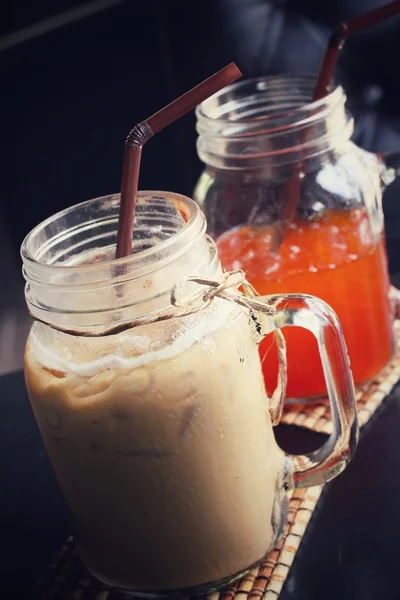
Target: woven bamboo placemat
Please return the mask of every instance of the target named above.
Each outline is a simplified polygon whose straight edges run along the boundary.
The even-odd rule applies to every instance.
[[[400,379],[400,320],[395,320],[395,330],[397,342],[397,352],[395,356],[388,366],[373,380],[356,391],[357,408],[359,424],[361,427],[366,424],[373,414]],[[306,403],[289,405],[284,408],[281,422],[288,425],[294,425],[321,433],[328,434],[332,433],[332,424],[330,408],[328,399],[324,398]]]

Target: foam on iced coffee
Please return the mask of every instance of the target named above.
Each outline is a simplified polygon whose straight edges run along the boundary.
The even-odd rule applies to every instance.
[[[82,376],[90,376],[107,369],[132,369],[153,361],[168,359],[184,351],[227,323],[238,310],[230,302],[216,298],[212,304],[204,310],[185,317],[184,321],[176,319],[134,328],[113,337],[92,338],[68,336],[68,344],[65,343],[65,335],[54,329],[38,324],[32,330],[29,341],[30,347],[38,361],[46,368]],[[132,303],[135,308],[132,317],[142,314],[151,314],[169,304],[172,285],[180,282],[192,268],[194,274],[200,269],[205,277],[212,274],[214,279],[220,277],[223,269],[212,260],[207,268],[198,264],[198,256],[204,254],[208,257],[210,252],[207,239],[203,237],[178,259],[174,254],[174,260],[166,259],[150,276],[137,269],[134,276],[121,273],[121,280],[127,279],[122,293],[117,292],[115,283],[99,281],[93,290],[66,295],[63,286],[52,302],[57,306],[63,306],[64,301],[69,314],[75,311],[85,314],[110,305],[126,314],[126,306]],[[92,249],[76,256],[58,257],[64,267],[88,267],[110,262],[115,247]],[[155,248],[166,236],[158,227],[154,227],[153,235],[148,243],[149,248]],[[183,289],[189,300],[203,291],[197,284],[188,282]],[[170,210],[176,212],[180,220],[179,212],[172,206]],[[52,282],[57,283],[56,273]],[[77,278],[78,274],[73,274],[72,278]],[[120,317],[117,312],[114,317]]]
[[[75,338],[68,336],[68,352],[65,351],[64,334],[46,328],[38,323],[30,335],[29,345],[38,362],[48,369],[60,371],[86,377],[90,377],[102,371],[110,369],[132,369],[145,365],[150,362],[171,358],[183,352],[202,340],[207,340],[209,335],[227,324],[234,314],[237,314],[237,309],[232,303],[216,298],[211,306],[204,310],[200,316],[196,313],[187,317],[184,326],[177,322],[147,325],[123,332],[111,340],[88,338]]]

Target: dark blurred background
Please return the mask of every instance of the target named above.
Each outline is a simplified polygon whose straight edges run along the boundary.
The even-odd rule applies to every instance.
[[[42,219],[67,206],[93,197],[117,191],[120,185],[124,138],[132,126],[233,59],[247,76],[277,73],[317,73],[330,32],[335,24],[385,3],[379,0],[265,0],[74,0],[14,0],[0,9],[1,151],[0,269],[6,284],[0,299],[0,372],[20,367],[21,345],[29,322],[25,320],[18,251],[24,235]],[[396,18],[348,41],[341,57],[336,77],[345,87],[357,125],[354,140],[365,149],[376,152],[400,149],[400,83],[397,60],[400,55],[400,20]],[[145,145],[139,188],[172,190],[191,195],[202,166],[196,155],[195,117],[192,113]],[[400,269],[400,250],[398,242],[400,223],[400,204],[397,200],[398,185],[394,184],[386,193],[384,202],[391,273],[395,278]]]

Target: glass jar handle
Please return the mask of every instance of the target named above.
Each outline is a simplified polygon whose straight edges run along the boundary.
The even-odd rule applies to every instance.
[[[358,425],[353,382],[346,348],[340,324],[335,313],[325,302],[312,296],[296,294],[257,297],[257,300],[276,306],[276,313],[270,317],[276,330],[289,326],[300,326],[312,332],[317,341],[330,403],[333,426],[333,433],[321,448],[312,453],[293,457],[294,467],[294,487],[299,488],[313,486],[326,482],[342,472],[354,454],[358,440]]]

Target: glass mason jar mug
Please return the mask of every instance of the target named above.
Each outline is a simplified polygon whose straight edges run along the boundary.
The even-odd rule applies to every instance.
[[[340,327],[334,314],[326,304],[309,296],[283,296],[284,308],[271,309],[278,297],[247,299],[235,288],[227,289],[228,276],[223,276],[215,244],[205,235],[206,221],[197,204],[185,197],[165,192],[139,192],[132,256],[113,261],[118,219],[119,195],[109,196],[71,207],[42,223],[28,235],[22,246],[27,306],[35,320],[27,344],[25,358],[26,383],[36,419],[70,512],[77,549],[89,570],[104,582],[145,595],[160,596],[181,592],[202,593],[219,587],[241,575],[264,557],[278,539],[286,519],[287,489],[318,484],[340,474],[355,451],[358,433],[352,382]],[[317,337],[330,396],[335,431],[323,447],[311,455],[286,457],[275,442],[257,347],[263,334],[291,324],[307,328]],[[190,274],[200,277],[197,283],[186,279]],[[219,288],[207,283],[223,281]],[[173,285],[186,280],[182,288]],[[257,312],[252,306],[268,309]]]
[[[389,299],[389,281],[383,227],[381,180],[392,181],[395,173],[384,165],[382,158],[361,150],[350,141],[354,123],[345,108],[346,98],[342,88],[337,87],[324,99],[309,104],[316,78],[281,76],[255,79],[234,84],[204,102],[197,108],[198,154],[207,165],[195,189],[195,198],[206,214],[210,234],[216,239],[222,265],[227,269],[243,269],[249,281],[262,294],[286,292],[312,294],[326,301],[336,312],[342,325],[356,384],[365,383],[384,368],[394,352],[393,333],[393,316]],[[327,393],[316,342],[306,332],[293,328],[284,332],[287,343],[288,361],[288,396],[299,399]],[[273,343],[269,335],[260,348],[268,393],[273,388],[277,354],[270,350]]]

